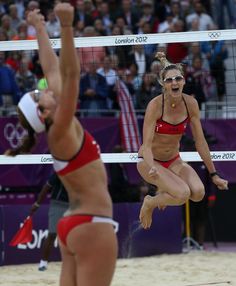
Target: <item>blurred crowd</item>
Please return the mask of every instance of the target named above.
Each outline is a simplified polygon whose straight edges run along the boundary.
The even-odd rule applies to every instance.
[[[118,97],[119,95],[116,86],[117,79],[122,79],[126,84],[136,110],[144,110],[151,99],[162,91],[158,82],[159,62],[153,61],[156,51],[164,51],[171,62],[184,64],[186,76],[185,92],[196,97],[201,109],[201,104],[210,99],[223,100],[226,91],[225,86],[225,70],[224,61],[228,56],[227,47],[223,41],[187,43],[187,38],[185,43],[154,44],[127,46],[89,47],[78,48],[78,52],[81,62],[82,75],[80,85],[80,97],[78,105],[84,116],[100,116],[119,109]],[[71,4],[75,7],[74,32],[75,37],[112,36],[140,34],[195,31],[236,28],[235,0],[210,0],[206,1],[192,0],[70,0]],[[37,51],[0,51],[0,116],[8,116],[15,115],[15,106],[23,94],[33,89],[42,89],[47,87],[39,62]],[[47,0],[36,1],[16,0],[14,1],[0,1],[0,41],[16,40],[32,40],[36,37],[34,28],[26,23],[27,11],[39,8],[45,17],[45,22],[50,38],[60,38],[59,22],[54,13],[53,8],[57,1]]]

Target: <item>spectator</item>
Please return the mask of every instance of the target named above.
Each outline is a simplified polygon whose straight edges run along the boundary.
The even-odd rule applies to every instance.
[[[93,26],[93,21],[92,16],[88,13],[85,12],[85,4],[83,0],[78,0],[76,1],[75,18],[75,23],[77,23],[79,21],[83,23],[85,27],[88,26]]]
[[[84,22],[79,20],[75,22],[74,27],[74,37],[82,37],[83,35],[84,27],[85,29]]]
[[[160,94],[162,90],[161,83],[160,85],[158,75],[161,69],[160,62],[154,60],[151,65],[150,70],[151,79],[152,83],[156,86],[157,92],[157,94]],[[161,48],[159,44],[158,49],[158,51],[164,52],[164,49]]]
[[[27,7],[27,12],[30,11],[34,11],[32,10],[38,9],[40,8],[39,3],[38,1],[32,1],[34,0],[30,1],[29,0]],[[31,37],[36,38],[36,32],[35,28],[31,25],[28,25],[27,28],[27,36]]]
[[[22,52],[20,51],[11,51],[7,53],[7,57],[5,63],[7,65],[14,71],[14,73],[18,71],[20,64],[20,63],[22,56]]]
[[[0,27],[0,41],[5,41],[9,40],[8,36],[6,31]]]
[[[82,76],[80,84],[80,108],[83,109],[90,110],[85,114],[88,116],[98,116],[102,114],[98,111],[101,110],[107,110],[108,106],[107,107],[108,93],[108,86],[105,77],[96,72],[97,68],[97,66],[96,62],[91,60],[87,65],[88,69],[87,74],[86,72],[84,76]]]
[[[54,9],[49,9],[47,12],[46,30],[47,30],[50,39],[51,38],[58,38],[60,35],[60,24],[53,10]]]
[[[142,77],[143,73],[139,73],[138,68],[138,67],[137,63],[134,62],[130,64],[129,69],[129,74],[128,76],[129,80],[128,80],[132,85],[134,89],[135,93],[140,89],[142,82]]]
[[[16,74],[16,81],[20,90],[21,95],[25,94],[25,93],[30,91],[36,89],[37,85],[37,79],[35,75],[29,70],[29,63],[28,59],[24,57],[25,58],[22,58],[20,62],[19,69]]]
[[[195,19],[194,18],[190,24],[189,31],[199,31],[200,29],[199,24],[199,20],[200,19],[196,18]]]
[[[187,16],[186,18],[186,22],[188,26],[188,29],[190,29],[191,24],[193,20],[198,19],[199,21],[199,30],[202,31],[208,30],[214,26],[214,22],[212,18],[209,14],[205,13],[205,10],[203,4],[200,2],[202,1],[195,1],[194,4],[194,12]]]
[[[109,10],[109,6],[107,2],[103,2],[101,5],[101,7],[99,17],[101,19],[106,30],[107,35],[111,35],[112,25],[113,27],[113,22],[110,15]]]
[[[187,43],[168,43],[167,46],[167,55],[170,60],[174,63],[179,63],[187,56],[188,52]],[[179,20],[174,23],[173,24],[173,28],[172,32],[184,32],[184,22],[181,20]]]
[[[94,26],[97,36],[106,36],[107,34],[106,35],[106,30],[101,19],[97,18],[94,22]]]
[[[121,15],[117,16],[117,17],[115,21],[115,25],[117,25],[120,29],[121,33],[119,34],[122,35],[120,34],[128,35],[132,34],[132,31],[126,23],[124,17]]]
[[[150,100],[152,100],[158,93],[159,95],[160,90],[157,90],[156,85],[156,83],[154,82],[152,74],[148,73],[143,74],[143,78],[141,86],[137,93],[137,97],[136,95],[137,101],[137,109],[140,109],[145,110]]]
[[[12,21],[10,16],[6,14],[4,14],[1,18],[1,28],[7,35],[9,39],[12,39],[15,34],[16,34],[16,30],[12,28]]]
[[[18,13],[17,6],[15,4],[11,4],[10,6],[9,4],[9,15],[11,19],[11,26],[12,30],[16,31],[21,20],[18,15]]]
[[[154,27],[158,27],[159,21],[160,20],[156,21],[156,20],[153,13],[153,5],[152,1],[147,0],[145,1],[144,1],[142,5],[143,9],[143,12],[141,17],[138,23],[139,29],[138,33],[142,33],[141,32],[140,30],[144,23],[149,23],[151,28],[151,31],[153,31]]]
[[[127,88],[131,98],[132,98],[133,103],[134,107],[136,104],[135,89],[133,81],[133,76],[132,76],[130,71],[127,67],[127,69],[118,69],[118,71],[117,72],[120,79],[123,80],[123,81]]]
[[[42,254],[38,269],[39,271],[43,271],[47,270],[48,264],[49,259],[53,245],[57,235],[56,227],[59,220],[67,210],[69,206],[68,197],[67,193],[65,189],[57,175],[54,172],[49,178],[45,185],[43,187],[38,195],[36,202],[31,206],[31,215],[38,210],[38,209],[48,193],[50,193],[50,202],[48,214],[48,235],[42,246]]]
[[[0,79],[1,77],[0,86],[0,105],[5,109],[4,112],[6,112],[6,116],[18,102],[19,98],[19,89],[16,82],[14,73],[12,69],[8,67],[5,63],[5,52],[0,51]]]
[[[110,56],[106,56],[104,59],[103,66],[97,70],[97,73],[105,77],[108,87],[108,97],[109,95],[108,102],[108,107],[109,109],[113,109],[115,107],[117,100],[117,95],[115,87],[116,81],[118,76],[116,70],[112,69],[111,64],[111,60]]]
[[[132,46],[127,45],[123,46],[121,46],[117,45],[119,46],[114,46],[108,47],[108,53],[113,56],[115,55],[116,56],[118,60],[117,63],[116,68],[124,69],[128,67],[128,60],[129,62],[128,56],[132,49]],[[115,24],[112,29],[112,36],[114,36],[123,35],[124,33],[121,27]]]
[[[31,40],[35,39],[35,36],[31,35],[28,34],[28,25],[26,21],[24,20],[22,20],[19,24],[15,35],[13,36],[12,40]]]
[[[168,13],[167,12],[166,17],[165,21],[164,21],[159,24],[157,32],[160,33],[165,33],[169,32],[168,33],[172,31],[173,29],[174,17],[173,13]],[[177,21],[176,19],[175,21]]]
[[[201,57],[196,55],[193,59],[192,62],[193,62],[192,66],[187,67],[186,81],[186,85],[184,91],[185,92],[195,97],[198,103],[200,109],[201,109],[202,103],[206,101],[211,97],[214,95],[214,90],[213,81],[211,76],[209,72],[205,70],[202,66],[202,61]]]
[[[143,13],[143,0],[135,0],[137,1],[133,1],[132,6],[133,4],[133,10],[134,12],[138,17],[140,19]]]
[[[130,66],[131,63],[135,63],[136,64],[138,68],[137,70],[137,74],[141,76],[147,71],[149,66],[150,66],[150,60],[145,54],[144,46],[142,45],[134,45],[133,47],[132,45],[132,50],[129,54],[128,66]]]
[[[84,47],[79,49],[79,54],[81,65],[81,71],[84,73],[88,71],[88,67],[90,64],[91,60],[95,62],[100,68],[101,64],[104,60],[105,54],[106,56],[106,51],[104,47]],[[84,28],[84,37],[89,37],[96,36],[96,32],[94,27],[90,26]]]
[[[7,4],[3,3],[2,2],[1,0],[0,5],[0,17],[6,13],[7,11]]]
[[[158,1],[154,1],[154,15],[158,18],[159,22],[161,22],[165,21],[166,17],[166,15],[169,11],[170,13],[170,7],[167,2],[170,2],[165,0],[164,0],[160,0]],[[144,4],[146,2],[153,2],[149,0],[144,0]]]
[[[121,1],[119,0],[120,1],[114,0],[109,0],[108,3],[109,8],[109,12],[112,22],[115,23],[115,21],[118,15],[120,15],[121,11]]]
[[[137,32],[138,15],[135,12],[132,6],[132,1],[130,0],[122,0],[121,5],[121,12],[119,16],[123,18],[125,22],[125,24],[130,31],[134,34],[138,33]]]
[[[216,15],[217,25],[219,28],[220,29],[224,29],[226,28],[225,21],[224,12],[224,8],[226,8],[228,18],[229,22],[229,28],[236,28],[236,18],[235,14],[236,4],[234,0],[217,0],[213,1],[213,6],[215,9]]]
[[[203,42],[202,45],[203,52],[205,52],[208,58],[210,65],[211,75],[215,78],[217,90],[218,100],[222,101],[224,97],[226,92],[225,79],[225,65],[224,61],[228,56],[228,52],[225,45],[224,41],[214,41],[212,42]]]
[[[91,0],[84,0],[84,11],[86,15],[90,15],[90,18],[91,16],[93,23],[95,19],[99,16],[98,11],[97,11],[95,6],[93,5],[93,1]]]
[[[197,56],[201,57],[202,61],[202,65],[203,69],[209,72],[210,72],[210,68],[208,59],[206,55],[206,54],[201,51],[201,46],[199,42],[191,42],[188,47],[188,54],[186,58],[184,60],[183,58],[183,63],[185,63],[189,65],[192,65],[193,59],[196,55]]]
[[[17,13],[18,17],[22,20],[24,18],[25,10],[25,1],[23,0],[15,0],[14,3],[16,5]]]
[[[184,20],[183,10],[181,6],[181,3],[178,1],[171,1],[170,8],[170,10],[173,16],[173,21],[182,20]]]
[[[154,44],[145,44],[144,47],[144,51],[146,56],[148,57],[149,61],[153,58],[153,56],[156,51],[156,45]],[[150,23],[148,22],[144,22],[142,23],[144,24],[140,25],[139,30],[139,34],[148,34],[152,33],[152,28]]]

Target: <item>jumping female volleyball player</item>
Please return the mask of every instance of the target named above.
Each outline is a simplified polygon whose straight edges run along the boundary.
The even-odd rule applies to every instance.
[[[35,27],[39,46],[40,61],[48,84],[48,89],[39,93],[31,92],[24,95],[18,104],[20,121],[27,130],[29,134],[22,146],[15,150],[6,152],[10,155],[18,154],[30,150],[33,144],[35,133],[47,131],[47,141],[54,160],[54,168],[68,192],[70,207],[65,216],[59,221],[57,229],[62,257],[62,265],[60,281],[60,286],[73,286],[77,285],[92,286],[106,286],[110,285],[115,267],[117,252],[117,241],[114,229],[117,225],[112,219],[112,204],[107,187],[107,175],[100,154],[99,146],[90,134],[84,130],[74,115],[76,110],[77,98],[79,91],[79,83],[80,71],[77,53],[74,46],[72,25],[74,13],[73,7],[67,3],[60,3],[55,8],[55,12],[60,21],[61,29],[61,41],[60,62],[51,47],[45,28],[43,17],[38,10],[30,12],[27,17],[28,23]]]
[[[145,181],[158,187],[158,191],[157,195],[153,197],[149,196],[145,197],[140,213],[140,219],[141,223],[144,228],[150,228],[152,221],[152,213],[155,208],[163,209],[167,206],[178,205],[182,205],[189,199],[196,202],[202,200],[205,193],[204,186],[197,174],[190,165],[182,161],[179,154],[180,140],[189,122],[191,128],[197,150],[208,170],[214,184],[221,190],[227,189],[228,182],[220,177],[215,168],[211,158],[209,148],[204,136],[200,121],[200,114],[197,102],[193,97],[182,93],[185,82],[181,65],[168,62],[164,53],[159,52],[156,56],[161,62],[162,68],[160,75],[160,82],[163,87],[163,93],[151,100],[147,107],[144,120],[143,131],[143,143],[139,151],[139,161],[137,165],[138,170]]]

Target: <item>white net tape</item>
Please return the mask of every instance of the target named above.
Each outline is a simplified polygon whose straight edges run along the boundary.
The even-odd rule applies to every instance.
[[[29,164],[52,164],[53,162],[52,156],[49,154],[32,154],[30,155],[19,155],[15,157],[11,157],[3,155],[0,155],[0,165],[7,165],[20,164],[24,165]],[[138,153],[101,153],[101,157],[104,163],[136,163],[138,160]],[[211,157],[213,161],[236,161],[236,151],[211,151]],[[202,161],[202,160],[197,152],[180,152],[180,155],[183,160],[187,162],[198,162]]]
[[[227,40],[236,40],[236,29],[231,29],[229,30],[220,30],[200,31],[192,32],[170,33],[147,34],[133,35],[107,36],[93,37],[85,37],[75,38],[75,45],[77,48],[79,47],[118,46],[126,45],[147,44],[170,43],[190,42]],[[38,49],[38,45],[36,40],[21,40],[17,41],[0,41],[0,51],[27,50],[33,50]],[[52,47],[56,49],[60,49],[61,45],[60,39],[51,39],[51,43]]]

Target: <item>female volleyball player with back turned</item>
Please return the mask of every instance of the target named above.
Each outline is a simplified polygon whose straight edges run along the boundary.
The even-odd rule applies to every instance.
[[[54,168],[68,192],[70,205],[69,210],[59,222],[57,230],[62,258],[62,264],[60,280],[60,286],[73,286],[77,285],[90,286],[108,286],[111,282],[115,267],[117,252],[117,240],[114,229],[118,225],[112,219],[112,204],[107,187],[107,177],[104,165],[100,157],[99,146],[90,134],[84,129],[74,115],[76,110],[77,99],[79,91],[79,84],[80,70],[78,57],[74,45],[72,21],[74,16],[74,8],[69,3],[61,3],[56,5],[55,12],[60,21],[61,29],[61,41],[60,62],[51,47],[45,28],[43,17],[37,9],[31,12],[27,16],[28,23],[35,27],[38,41],[40,61],[48,84],[48,89],[41,92],[31,92],[24,95],[18,105],[20,122],[28,131],[29,135],[21,146],[15,150],[8,150],[7,155],[14,155],[29,152],[34,142],[35,133],[39,133],[46,130],[48,146],[54,159]]]
[[[173,64],[168,61],[164,53],[158,52],[155,57],[160,61],[162,68],[160,72],[160,82],[163,88],[163,93],[157,96],[149,102],[146,110],[143,127],[143,143],[139,150],[139,156],[137,168],[141,176],[149,183],[158,186],[158,192],[154,197],[146,196],[140,211],[140,219],[141,223],[144,228],[150,228],[152,221],[152,213],[155,208],[163,209],[167,206],[175,206],[184,204],[189,199],[196,202],[202,200],[205,193],[204,186],[194,169],[180,158],[179,151],[181,138],[189,122],[195,143],[196,149],[202,159],[208,170],[213,182],[220,190],[224,190],[228,188],[228,182],[219,176],[211,159],[209,148],[204,136],[200,120],[200,114],[197,102],[194,97],[182,93],[185,82],[182,68],[180,64]]]

